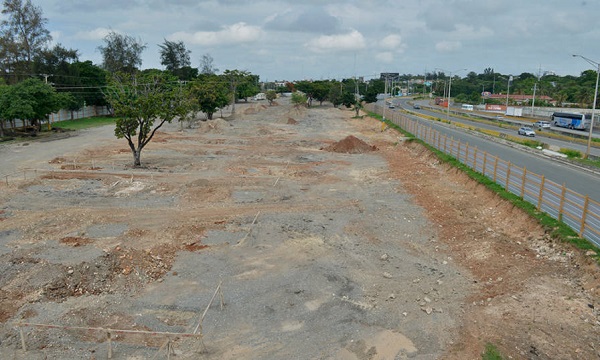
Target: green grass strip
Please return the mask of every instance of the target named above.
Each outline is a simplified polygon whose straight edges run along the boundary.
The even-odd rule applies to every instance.
[[[66,120],[52,123],[52,127],[56,128],[60,128],[66,130],[78,130],[96,127],[115,124],[116,118],[112,117],[102,117],[94,117],[86,118],[71,120]],[[44,126],[41,127],[44,128]]]

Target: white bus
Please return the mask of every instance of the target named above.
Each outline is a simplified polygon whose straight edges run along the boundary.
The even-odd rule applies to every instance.
[[[474,111],[472,110],[474,110],[474,106],[469,104],[462,104],[462,110]]]

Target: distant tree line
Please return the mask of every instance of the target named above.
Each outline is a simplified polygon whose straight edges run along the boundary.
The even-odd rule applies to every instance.
[[[549,72],[541,72],[534,74],[525,72],[518,75],[503,74],[495,72],[492,68],[487,68],[481,73],[470,72],[464,77],[454,75],[452,79],[451,94],[457,102],[476,104],[483,103],[497,103],[504,104],[505,100],[494,100],[482,98],[482,93],[487,92],[495,94],[533,95],[535,88],[535,106],[554,106],[550,103],[541,99],[544,95],[553,99],[557,106],[573,105],[591,108],[593,104],[595,85],[597,74],[595,70],[585,70],[578,76],[559,76]],[[450,78],[443,72],[432,72],[419,77],[410,75],[402,75],[401,81],[420,79],[431,82],[431,87],[421,83],[413,85],[413,93],[432,93],[437,96],[442,96],[446,93]]]

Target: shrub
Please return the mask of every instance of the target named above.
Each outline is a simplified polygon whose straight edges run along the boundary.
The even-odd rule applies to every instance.
[[[581,158],[582,156],[581,152],[580,151],[566,148],[562,148],[558,151],[561,153],[567,155],[567,157],[571,159],[574,158]]]

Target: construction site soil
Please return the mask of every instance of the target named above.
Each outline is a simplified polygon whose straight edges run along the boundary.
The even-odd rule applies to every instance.
[[[590,255],[553,240],[535,220],[460,172],[441,162],[422,146],[369,117],[353,118],[354,112],[325,105],[308,108],[291,106],[285,98],[270,106],[260,102],[237,104],[235,116],[185,124],[172,123],[159,130],[142,154],[143,167],[133,169],[131,153],[125,141],[115,138],[111,126],[81,131],[55,141],[11,143],[0,145],[0,173],[10,174],[0,186],[0,358],[5,359],[106,359],[137,359],[166,358],[174,354],[179,359],[480,359],[487,343],[494,344],[507,359],[600,359],[600,270]]]

